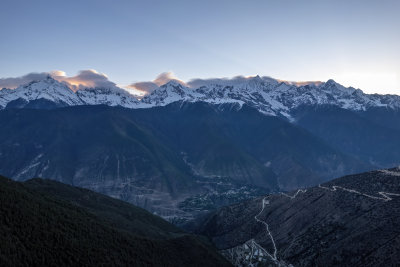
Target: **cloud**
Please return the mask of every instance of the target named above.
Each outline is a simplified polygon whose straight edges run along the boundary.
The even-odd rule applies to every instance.
[[[143,96],[152,92],[160,86],[168,82],[173,80],[187,87],[195,89],[204,86],[215,84],[224,85],[226,86],[240,84],[255,78],[261,79],[265,81],[277,81],[267,76],[262,77],[254,76],[237,76],[230,78],[221,78],[199,79],[193,79],[186,83],[179,79],[171,72],[165,72],[158,75],[153,81],[139,82],[134,83],[126,87],[129,90],[134,94],[141,96]]]
[[[17,77],[1,78],[0,81],[0,89],[5,88],[14,89],[21,85],[29,83],[29,82],[41,80],[46,78],[49,74],[50,73],[43,72],[41,73],[30,73],[23,76]]]
[[[193,79],[188,82],[187,85],[192,88],[198,88],[202,86],[205,86],[213,84],[230,85],[232,85],[242,83],[254,77],[236,76],[232,78],[220,78],[200,79]]]
[[[83,70],[79,71],[77,75],[69,77],[62,71],[55,71],[51,72],[52,77],[57,80],[66,83],[71,89],[75,91],[81,89],[91,87],[89,88],[96,87],[113,88],[117,87],[115,83],[110,81],[106,75],[102,73],[100,73],[95,70]]]
[[[76,76],[68,76],[63,70],[53,70],[55,71],[36,73],[30,73],[20,77],[4,78],[0,79],[0,88],[8,88],[13,89],[19,86],[30,82],[44,79],[49,75],[55,79],[66,84],[71,90],[76,91],[80,89],[97,87],[110,88],[119,88],[114,82],[110,81],[106,75],[95,70],[80,70]],[[262,77],[254,76],[236,76],[232,78],[193,79],[186,83],[179,79],[171,72],[165,72],[160,74],[152,81],[145,81],[133,83],[124,87],[126,91],[139,97],[149,94],[159,87],[171,81],[175,81],[183,85],[194,89],[203,86],[218,84],[226,86],[242,84],[251,79],[261,79],[270,82],[284,82],[289,84],[293,84],[298,86],[312,83],[317,84],[322,82],[290,82],[281,80],[277,80],[266,76]]]
[[[138,95],[143,96],[147,94],[149,94],[159,87],[169,82],[170,81],[175,81],[185,86],[187,85],[182,81],[176,77],[174,75],[172,72],[165,72],[160,74],[152,81],[139,82],[133,83],[127,86],[128,89],[131,89],[137,93]]]
[[[151,93],[153,91],[158,88],[158,85],[153,82],[136,82],[138,83],[134,83],[126,87],[129,89],[131,89],[134,91],[132,92],[137,91],[136,93],[141,96]]]
[[[183,85],[185,85],[185,83],[177,78],[176,78],[172,72],[166,72],[159,74],[153,82],[159,86],[160,86],[167,83],[172,80],[182,84]]]
[[[14,89],[21,85],[23,85],[33,81],[37,81],[45,79],[49,75],[53,78],[58,81],[63,82],[70,88],[75,91],[81,89],[91,87],[117,88],[115,83],[110,81],[106,75],[98,72],[95,70],[85,70],[79,71],[77,75],[68,77],[64,71],[58,70],[53,70],[55,71],[36,73],[30,73],[26,75],[20,77],[2,78],[0,80],[0,89],[5,88]]]
[[[315,85],[319,85],[323,82],[319,81],[305,81],[295,82],[277,79],[272,78],[268,76],[236,76],[232,78],[222,78],[200,79],[193,79],[188,82],[187,81],[187,86],[191,87],[192,88],[198,88],[202,86],[205,86],[214,84],[225,85],[225,86],[242,84],[243,83],[247,82],[252,79],[260,79],[265,82],[270,83],[281,83],[281,82],[292,85],[298,86],[302,86],[311,84]]]
[[[59,70],[53,70],[55,71],[51,71],[50,74],[52,76],[66,76],[66,72]]]

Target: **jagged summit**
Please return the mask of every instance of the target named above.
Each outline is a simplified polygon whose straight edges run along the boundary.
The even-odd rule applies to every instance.
[[[332,85],[337,83],[332,79],[330,79],[326,81],[328,82],[324,83],[327,85]]]
[[[353,93],[356,89],[352,88],[354,87],[349,87],[347,88],[334,81],[333,79],[329,79],[327,82],[321,85],[321,88],[328,90],[332,90],[335,91],[349,94]]]
[[[65,106],[78,105],[83,104],[82,100],[66,85],[55,80],[52,77],[48,76],[45,79],[37,81],[33,81],[25,85],[20,86],[13,90],[1,91],[0,98],[0,106],[4,107],[8,106],[19,107],[23,107],[30,102],[39,101],[39,100],[53,103],[56,106]]]
[[[54,79],[50,75],[40,81],[33,81],[14,90],[4,89],[0,91],[0,108],[13,107],[23,107],[33,101],[44,100],[52,103],[56,106],[85,105],[94,105],[103,104],[111,106],[122,106],[128,108],[148,108],[156,106],[163,106],[177,101],[192,102],[202,101],[213,104],[236,103],[240,105],[246,104],[257,109],[266,115],[281,116],[291,119],[291,113],[296,109],[305,105],[332,105],[351,110],[366,110],[372,107],[400,108],[400,96],[392,95],[364,94],[361,90],[350,87],[345,87],[331,79],[325,82],[290,82],[278,80],[266,76],[243,77],[235,79],[216,79],[203,82],[196,87],[186,85],[177,80],[171,80],[144,97],[140,101],[123,89],[115,86],[111,88],[85,88],[74,92],[65,84]]]
[[[173,102],[184,100],[182,101],[194,101],[202,96],[197,93],[192,89],[182,85],[182,84],[174,80],[172,80],[167,83],[161,86],[155,90],[150,94],[146,96],[141,100],[142,104],[148,107],[157,106],[163,106]]]
[[[120,88],[113,86],[115,87],[109,87],[107,88],[103,87],[87,88],[81,89],[76,92],[77,96],[87,105],[98,105],[100,104],[112,106],[120,106],[128,108],[135,108],[138,104],[138,100],[126,91]]]
[[[20,86],[15,89],[0,90],[0,108],[12,107],[16,107],[20,108],[25,107],[32,107],[32,103],[40,103],[39,105],[35,105],[36,108],[40,108],[44,106],[48,107],[50,102],[52,107],[56,107],[82,105],[96,105],[103,104],[111,106],[121,106],[130,108],[134,108],[138,104],[138,100],[131,95],[126,91],[118,87],[102,88],[88,88],[80,89],[75,92],[70,89],[66,83],[57,81],[49,75],[43,79],[38,81],[33,81],[27,84]]]
[[[173,79],[169,81],[163,85],[161,86],[169,86],[167,85],[172,86],[183,87],[183,85],[178,81],[174,79]]]

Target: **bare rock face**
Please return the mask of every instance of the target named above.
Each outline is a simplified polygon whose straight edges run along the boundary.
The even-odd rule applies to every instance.
[[[253,263],[269,263],[274,265],[287,266],[291,264],[295,266],[392,266],[400,264],[400,235],[398,230],[400,226],[400,168],[395,168],[386,170],[374,171],[361,174],[346,176],[318,186],[289,193],[275,194],[221,209],[217,212],[203,220],[197,228],[197,232],[207,235],[232,263],[238,266],[244,266]]]

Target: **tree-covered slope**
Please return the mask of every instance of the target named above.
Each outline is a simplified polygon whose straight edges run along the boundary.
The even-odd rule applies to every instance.
[[[196,237],[184,234],[171,225],[145,211],[132,206],[128,204],[117,207],[121,203],[95,193],[47,181],[34,180],[24,184],[0,176],[0,266],[69,266],[73,265],[86,266],[219,266],[228,266],[227,262],[210,246]],[[148,230],[143,228],[144,224],[148,224]]]
[[[149,238],[164,239],[178,237],[184,235],[184,232],[180,229],[161,218],[152,214],[144,209],[120,200],[82,188],[72,186],[55,181],[46,179],[35,178],[24,182],[23,185],[28,188],[45,196],[67,202],[82,208],[93,215],[116,228],[132,233],[138,236]]]

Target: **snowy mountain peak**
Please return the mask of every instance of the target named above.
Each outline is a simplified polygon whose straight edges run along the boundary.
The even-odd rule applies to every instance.
[[[191,101],[196,99],[196,97],[201,97],[194,90],[189,88],[174,80],[172,80],[167,83],[161,86],[155,90],[150,94],[146,96],[141,100],[142,104],[149,106],[163,106],[173,102],[180,101]]]
[[[170,86],[175,87],[180,87],[180,88],[184,87],[179,81],[175,80],[171,80],[169,81],[165,84],[160,87],[166,87]]]
[[[5,91],[0,96],[0,106],[5,107],[10,103],[18,100],[20,104],[27,103],[40,100],[43,101],[47,101],[53,103],[57,106],[61,106],[78,105],[83,103],[70,88],[66,85],[55,80],[48,75],[45,79],[37,81],[33,81],[25,85],[20,86],[15,89],[11,90]]]
[[[325,84],[325,85],[330,86],[336,85],[337,83],[332,79],[330,79],[326,81]]]
[[[265,89],[266,87],[267,82],[264,80],[258,75],[257,76],[249,78],[245,83],[244,85],[240,85],[236,87],[243,87],[247,89],[248,90],[252,90],[252,91],[256,90],[261,91]]]
[[[252,77],[248,80],[250,80],[250,82],[257,83],[263,83],[264,81],[259,75],[255,75],[257,76]]]
[[[351,110],[365,110],[372,107],[400,108],[400,96],[392,95],[365,94],[361,90],[343,86],[331,79],[325,82],[290,82],[278,80],[268,77],[257,76],[251,77],[239,77],[235,79],[214,79],[210,82],[204,81],[198,88],[190,88],[176,80],[172,80],[157,88],[151,93],[143,97],[140,101],[126,91],[114,85],[108,88],[85,88],[74,92],[64,83],[58,81],[49,76],[40,81],[35,81],[12,90],[4,89],[0,91],[0,108],[4,108],[11,103],[18,102],[18,106],[22,107],[31,101],[44,100],[52,102],[57,106],[84,105],[95,105],[102,104],[112,106],[120,106],[128,108],[148,108],[156,106],[163,106],[178,101],[192,102],[201,101],[213,104],[236,103],[240,105],[245,104],[255,108],[264,114],[291,118],[290,114],[302,105],[332,105]]]
[[[347,94],[351,94],[354,93],[355,89],[351,87],[349,87],[347,88],[336,82],[332,79],[331,79],[322,85],[322,89],[323,88],[327,90],[330,90],[340,92]]]
[[[135,108],[139,103],[137,99],[131,95],[126,91],[120,88],[113,86],[115,87],[109,87],[107,88],[103,87],[87,88],[81,89],[76,92],[77,96],[87,105],[97,105],[120,106],[128,108]]]
[[[0,108],[4,108],[8,105],[12,105],[14,102],[19,104],[14,107],[23,107],[33,102],[40,101],[50,102],[54,104],[53,106],[61,107],[62,106],[87,105],[97,105],[102,104],[112,106],[121,106],[131,108],[137,107],[138,100],[126,91],[118,87],[102,88],[89,88],[81,89],[76,92],[72,91],[65,83],[57,81],[49,75],[40,81],[33,81],[25,85],[20,86],[15,89],[0,90]]]
[[[156,91],[158,90],[172,93],[181,94],[185,94],[185,92],[187,88],[185,87],[181,84],[173,80],[172,80],[167,83],[163,85],[158,89],[154,90]]]

